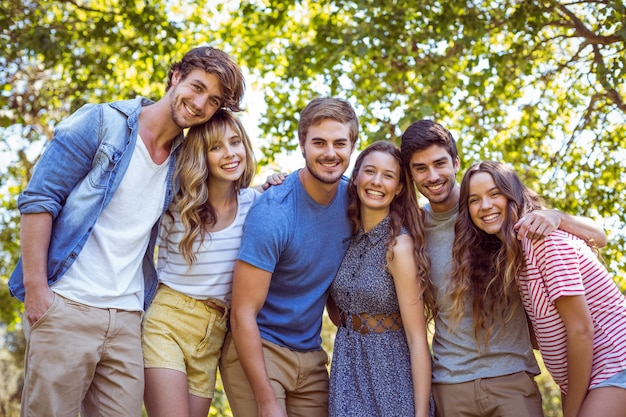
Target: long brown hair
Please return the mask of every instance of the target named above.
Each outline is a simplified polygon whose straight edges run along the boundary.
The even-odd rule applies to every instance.
[[[434,299],[429,277],[430,269],[430,261],[425,250],[424,214],[418,203],[416,194],[409,186],[410,171],[403,168],[402,159],[399,148],[390,141],[378,141],[371,144],[360,153],[353,169],[348,194],[349,198],[348,215],[351,222],[353,235],[361,229],[360,203],[355,183],[365,157],[375,152],[381,152],[391,155],[397,162],[400,169],[399,176],[399,183],[402,188],[401,192],[392,201],[390,207],[390,238],[386,245],[387,258],[391,261],[393,254],[392,249],[403,228],[407,230],[414,242],[414,257],[417,267],[417,279],[421,289],[425,307],[425,314],[427,319],[431,319],[434,309]]]
[[[487,349],[494,323],[503,324],[511,318],[515,308],[519,307],[516,278],[524,264],[524,254],[513,227],[518,220],[531,211],[542,208],[544,204],[539,195],[524,185],[514,170],[503,163],[491,161],[484,161],[471,166],[466,172],[460,186],[459,212],[455,227],[455,239],[453,249],[454,262],[451,285],[448,291],[452,301],[451,307],[458,323],[464,311],[465,303],[471,300],[474,317],[474,336],[479,346],[481,335]],[[499,237],[480,230],[471,220],[468,207],[469,187],[471,179],[476,173],[486,173],[491,175],[498,189],[508,200],[504,221]]]

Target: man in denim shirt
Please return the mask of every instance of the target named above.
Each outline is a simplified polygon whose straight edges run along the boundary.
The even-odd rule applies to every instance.
[[[182,129],[207,122],[220,106],[238,112],[244,89],[244,80],[240,69],[226,53],[210,47],[200,47],[192,50],[170,68],[165,96],[155,103],[144,98],[83,107],[56,126],[54,137],[43,154],[26,189],[17,199],[21,216],[21,238],[22,256],[10,280],[11,292],[26,304],[24,325],[27,341],[21,415],[26,416],[77,416],[112,416],[129,417],[141,415],[144,384],[140,325],[143,309],[149,304],[157,285],[153,260],[155,239],[160,218],[173,196],[173,178],[177,148],[183,138]]]

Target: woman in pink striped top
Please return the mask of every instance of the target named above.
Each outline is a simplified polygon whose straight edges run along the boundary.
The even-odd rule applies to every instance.
[[[468,168],[461,184],[459,214],[456,224],[454,282],[450,289],[454,302],[452,308],[461,313],[464,294],[471,293],[476,317],[475,335],[478,341],[482,337],[488,350],[489,329],[497,322],[506,322],[507,318],[490,315],[494,306],[513,306],[515,297],[520,296],[547,368],[562,390],[563,417],[601,416],[606,417],[623,417],[626,409],[626,299],[592,249],[593,244],[561,230],[555,230],[543,239],[533,240],[525,238],[519,240],[512,226],[526,214],[543,206],[542,199],[522,183],[515,171],[500,162],[485,161]]]

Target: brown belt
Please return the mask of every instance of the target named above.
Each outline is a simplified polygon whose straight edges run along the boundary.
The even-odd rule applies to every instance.
[[[372,314],[368,313],[352,314],[341,312],[339,315],[339,325],[347,328],[348,316],[351,318],[353,331],[363,334],[367,334],[371,332],[376,333],[382,333],[388,331],[394,331],[401,330],[403,327],[400,313],[386,314]]]
[[[207,300],[198,300],[200,301],[207,306],[217,311],[223,315],[225,313],[226,309],[222,306],[219,305],[215,303],[209,299],[205,299]]]

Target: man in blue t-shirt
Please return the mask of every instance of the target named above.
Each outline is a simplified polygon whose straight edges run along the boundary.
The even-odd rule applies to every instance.
[[[329,288],[346,251],[351,230],[347,215],[347,181],[343,175],[347,168],[358,137],[358,120],[353,108],[347,101],[335,98],[315,98],[301,112],[298,128],[300,147],[307,165],[288,177],[281,186],[270,188],[252,207],[245,222],[239,256],[234,269],[231,320],[232,331],[227,335],[220,365],[221,374],[234,417],[269,416],[273,417],[300,416],[326,416],[328,396],[327,354],[321,347],[322,316]]]

